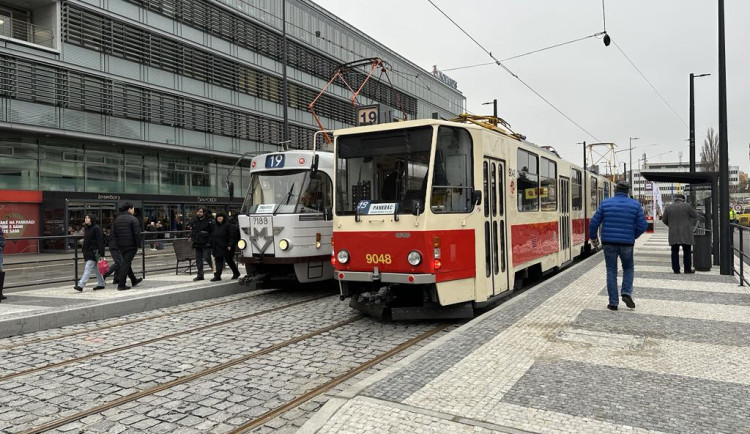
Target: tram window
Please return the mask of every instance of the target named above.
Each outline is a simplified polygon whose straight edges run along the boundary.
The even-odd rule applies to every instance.
[[[433,213],[462,213],[471,212],[473,205],[471,201],[471,192],[473,191],[472,140],[470,135],[466,129],[440,126],[438,133],[433,169],[432,188],[430,207]],[[486,191],[488,187],[483,185]],[[484,206],[488,206],[486,200]]]
[[[527,151],[519,148],[517,152],[518,182],[518,210],[523,212],[526,211],[539,211],[539,199],[538,195],[539,187],[538,164],[538,156]]]
[[[604,187],[603,198],[606,199],[610,197],[610,183],[606,181],[604,183]]]
[[[326,208],[330,208],[332,205],[331,199],[332,195],[332,183],[328,175],[321,171],[317,171],[315,174],[310,176],[309,182],[307,182],[300,197],[299,212],[323,212]]]
[[[582,175],[580,170],[573,169],[571,173],[571,187],[572,209],[575,210],[582,210]]]
[[[598,205],[597,186],[597,178],[592,176],[590,179],[590,203],[592,212],[596,210]]]
[[[542,211],[553,211],[557,209],[557,178],[556,163],[543,157],[542,156],[540,167],[540,178],[541,184],[539,197],[541,201],[541,207]]]

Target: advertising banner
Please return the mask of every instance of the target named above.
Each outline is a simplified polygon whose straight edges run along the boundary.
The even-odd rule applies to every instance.
[[[0,196],[0,222],[6,239],[6,243],[3,254],[26,253],[38,253],[38,240],[31,240],[13,241],[17,238],[30,237],[37,237],[40,233],[40,208],[41,196],[40,192],[4,190]],[[18,202],[8,202],[4,200],[15,200]]]

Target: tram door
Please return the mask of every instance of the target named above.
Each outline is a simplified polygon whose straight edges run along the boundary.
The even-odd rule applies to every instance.
[[[560,196],[559,234],[560,250],[562,255],[561,260],[562,263],[569,262],[572,258],[571,227],[570,210],[570,179],[561,176],[560,181]]]
[[[485,157],[483,161],[483,210],[484,220],[483,225],[485,253],[485,276],[491,285],[491,295],[496,295],[509,289],[509,283],[506,242],[507,238],[507,232],[505,213],[505,161]]]

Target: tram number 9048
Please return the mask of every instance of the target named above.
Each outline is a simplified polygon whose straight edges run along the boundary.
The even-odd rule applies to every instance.
[[[366,254],[365,259],[367,264],[392,264],[391,254]]]

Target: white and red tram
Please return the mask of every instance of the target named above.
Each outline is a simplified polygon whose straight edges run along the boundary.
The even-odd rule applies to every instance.
[[[473,317],[475,308],[486,306],[511,292],[526,276],[547,272],[567,264],[590,249],[586,234],[587,223],[601,200],[610,195],[612,186],[607,178],[585,171],[582,167],[561,159],[558,155],[521,139],[518,135],[489,124],[468,123],[426,119],[337,130],[335,136],[335,188],[332,262],[342,298],[351,297],[350,306],[378,317],[396,319]]]

